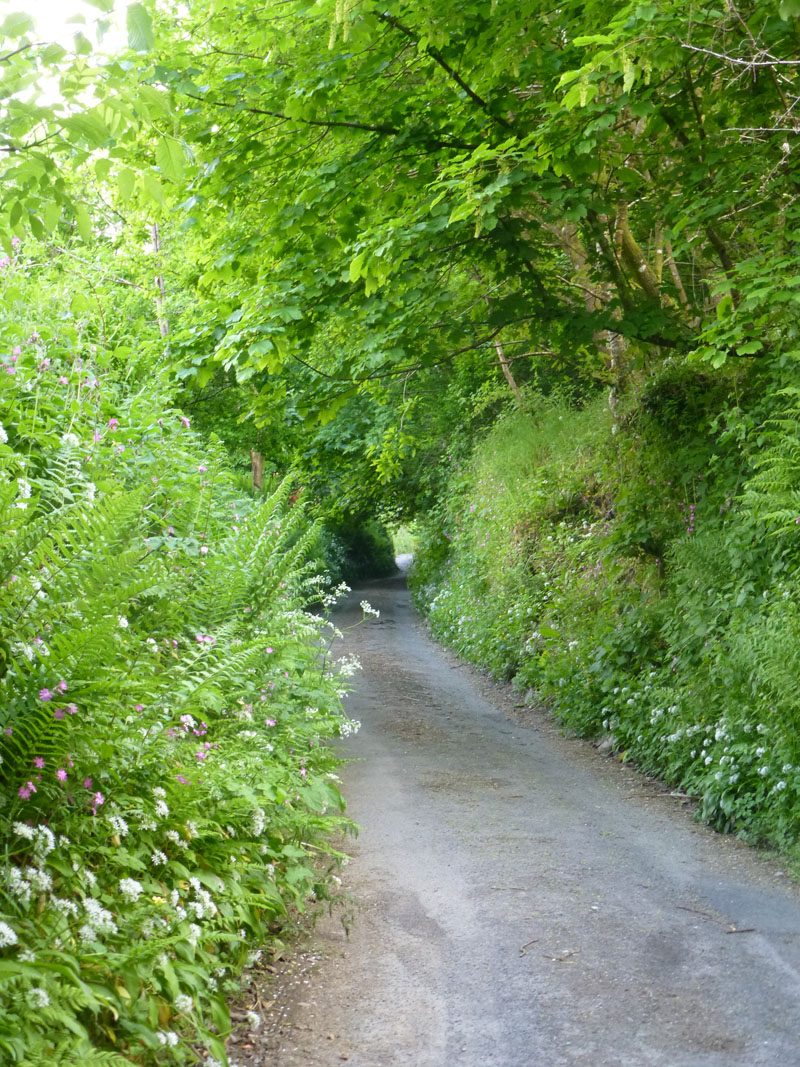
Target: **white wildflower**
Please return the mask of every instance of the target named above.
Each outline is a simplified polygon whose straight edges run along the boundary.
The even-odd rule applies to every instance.
[[[191,1012],[194,1006],[192,997],[186,994],[179,994],[174,1001],[175,1006],[178,1011],[185,1014]]]
[[[78,448],[80,444],[80,439],[75,433],[67,432],[61,436],[61,443],[66,447]]]
[[[162,799],[166,799],[166,791],[161,787],[153,787],[152,792],[153,796]],[[168,711],[168,709],[166,708],[163,710]]]
[[[49,873],[37,867],[31,867],[26,869],[24,873],[26,879],[34,891],[43,892],[49,892],[52,888],[52,879]]]
[[[74,901],[57,897],[52,895],[49,901],[49,906],[60,912],[62,915],[78,917],[78,906]]]
[[[168,861],[167,857],[161,850],[156,850],[152,853],[151,860],[153,866],[157,866],[166,865]]]
[[[95,898],[88,897],[83,900],[83,907],[88,919],[89,923],[98,933],[109,934],[113,934],[117,932],[117,927],[112,915],[107,909],[103,908]]]
[[[8,435],[5,429],[0,422],[0,443],[8,443]]]
[[[177,1033],[173,1031],[157,1031],[157,1038],[160,1044],[164,1046],[173,1047],[177,1046],[179,1042],[179,1037]]]
[[[50,1002],[50,997],[46,990],[40,987],[34,987],[29,990],[27,995],[29,1003],[34,1007],[41,1008],[49,1006]]]
[[[129,628],[129,623],[127,618],[123,614],[118,617],[118,624],[120,628],[125,629]]]
[[[160,800],[156,800],[155,806],[155,811],[156,815],[163,818],[169,815],[169,807],[163,800],[159,799]]]
[[[30,841],[34,841],[36,834],[36,829],[24,823],[18,822],[14,822],[12,828],[16,835]]]
[[[129,831],[129,827],[127,821],[120,816],[111,815],[108,820],[113,831],[120,837],[125,837]]]
[[[262,1021],[260,1016],[256,1012],[252,1011],[247,1011],[247,1020],[253,1030],[259,1029]]]
[[[30,498],[32,493],[32,488],[30,483],[25,478],[19,478],[17,481],[19,493],[19,497],[24,500]]]
[[[136,902],[143,891],[143,887],[137,880],[130,878],[124,878],[120,880],[119,889],[123,896],[130,902]]]
[[[85,487],[86,493],[86,497],[87,501],[91,503],[94,502],[96,494],[96,485],[91,482],[87,482]]]
[[[15,944],[19,941],[16,933],[9,925],[4,922],[0,921],[0,948],[4,948]]]

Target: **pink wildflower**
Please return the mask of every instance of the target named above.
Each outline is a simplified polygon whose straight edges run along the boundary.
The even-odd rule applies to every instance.
[[[45,760],[41,757],[34,757],[33,761],[34,765],[37,769],[44,769],[45,765]]]
[[[44,688],[39,691],[39,696],[40,700],[46,702],[52,699],[54,694],[48,688]]]
[[[56,687],[61,693],[66,692],[68,687],[66,681],[62,679],[59,682]]]
[[[59,768],[56,772],[56,777],[62,782],[66,782],[68,775],[67,771],[63,768]]]
[[[265,725],[271,727],[276,725],[276,720],[267,718],[265,721]]]
[[[115,432],[119,425],[119,420],[113,417],[108,420],[108,426],[112,432]]]
[[[91,777],[87,777],[83,783],[84,788],[88,790],[92,790],[92,781]]]

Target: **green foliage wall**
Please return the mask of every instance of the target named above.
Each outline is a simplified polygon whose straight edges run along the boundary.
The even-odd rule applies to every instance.
[[[200,438],[174,400],[164,372],[136,373],[146,354],[103,343],[100,312],[67,300],[59,262],[37,263],[37,249],[18,248],[0,276],[4,313],[0,325],[0,882],[0,1060],[7,1064],[226,1063],[227,998],[238,990],[237,976],[310,900],[327,897],[338,855],[327,843],[345,824],[333,750],[324,742],[358,728],[343,713],[344,676],[322,652],[330,628],[305,605],[331,599],[307,559],[318,532],[288,479],[263,498],[243,491],[218,440]]]
[[[591,738],[610,733],[617,753],[698,798],[701,816],[717,827],[794,850],[798,844],[800,709],[793,682],[797,640],[796,603],[800,589],[795,456],[796,410],[768,417],[774,388],[755,378],[730,380],[727,387],[742,400],[719,415],[718,400],[697,369],[670,366],[614,419],[604,397],[578,411],[565,404],[533,400],[533,416],[507,416],[478,444],[471,461],[451,473],[447,494],[427,525],[413,575],[415,595],[437,635],[473,661],[551,704],[563,724]],[[779,484],[783,488],[785,507],[769,511]]]

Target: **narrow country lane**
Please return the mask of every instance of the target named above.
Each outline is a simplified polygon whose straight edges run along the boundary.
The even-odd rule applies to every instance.
[[[269,1062],[284,1067],[326,1067],[346,1061],[353,1067],[766,1067],[800,1067],[800,895],[775,861],[696,825],[681,802],[579,741],[562,737],[540,711],[515,708],[515,694],[488,682],[435,647],[413,614],[403,580],[373,583],[353,596],[336,621],[344,628],[359,618],[358,601],[365,595],[382,615],[351,632],[345,644],[363,663],[348,709],[364,726],[345,746],[353,761],[343,772],[350,814],[362,829],[345,872],[347,888],[358,900],[349,939],[337,919],[321,925],[308,966],[276,993]]]

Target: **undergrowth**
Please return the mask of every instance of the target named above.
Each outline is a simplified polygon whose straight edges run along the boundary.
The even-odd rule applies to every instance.
[[[767,402],[756,387],[719,417],[719,399],[691,367],[669,365],[612,417],[605,396],[579,410],[559,401],[531,398],[531,412],[504,416],[477,446],[469,463],[450,470],[447,493],[421,526],[417,562],[412,578],[415,600],[427,614],[435,634],[473,662],[524,689],[534,688],[565,726],[590,739],[610,733],[616,753],[698,798],[700,816],[717,828],[796,853],[800,834],[800,702],[797,697],[800,579],[797,533],[800,511],[797,451],[800,415],[784,397]]]
[[[28,1067],[88,1067],[93,1064],[228,1064],[224,1040],[231,1027],[225,998],[237,989],[236,977],[281,930],[286,918],[328,894],[340,854],[327,842],[346,826],[332,749],[324,742],[357,728],[341,710],[346,672],[321,654],[328,624],[305,608],[327,596],[306,560],[317,535],[288,479],[265,498],[243,492],[220,445],[199,439],[157,375],[140,387],[117,377],[112,358],[61,317],[55,305],[40,329],[5,322],[0,370],[0,851],[0,1062]]]

